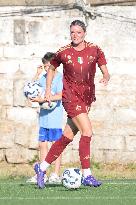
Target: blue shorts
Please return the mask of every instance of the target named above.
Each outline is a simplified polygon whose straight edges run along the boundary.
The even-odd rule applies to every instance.
[[[42,142],[47,141],[51,142],[56,141],[61,138],[62,134],[62,129],[54,128],[49,128],[51,129],[40,127],[39,132],[39,141]]]

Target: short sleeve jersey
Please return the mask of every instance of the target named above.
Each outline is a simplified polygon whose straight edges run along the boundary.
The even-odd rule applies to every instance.
[[[79,51],[75,50],[72,45],[73,44],[66,45],[68,46],[63,47],[56,53],[55,57],[51,62],[51,63],[56,69],[62,62],[63,66],[63,75],[64,73],[63,82],[63,99],[62,97],[63,102],[69,102],[76,98],[80,100],[86,104],[86,105],[90,105],[93,100],[94,102],[95,96],[95,89],[94,80],[96,69],[96,65],[97,63],[99,67],[106,64],[106,60],[103,52],[98,46],[93,44],[94,43],[85,42],[85,47],[83,50]]]

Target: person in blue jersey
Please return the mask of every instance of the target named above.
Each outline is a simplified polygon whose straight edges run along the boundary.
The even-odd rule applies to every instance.
[[[51,86],[52,94],[51,101],[55,101],[58,103],[57,104],[53,110],[51,110],[40,108],[39,117],[39,141],[40,159],[41,163],[44,160],[48,152],[49,141],[50,142],[54,142],[58,140],[59,140],[62,135],[62,127],[63,111],[62,100],[61,102],[62,96],[62,92],[63,86],[62,79],[62,75],[60,72],[56,71],[54,75],[53,81]],[[33,80],[34,80],[38,81],[44,92],[46,89],[46,78],[48,69],[50,65],[50,62],[53,58],[55,54],[51,52],[47,52],[42,59],[42,61],[43,65],[37,68],[37,72]],[[50,175],[49,179],[49,183],[60,183],[61,181],[59,174],[61,162],[61,154],[60,157],[55,161],[55,165],[54,172]],[[45,99],[42,98],[42,96],[38,96],[30,101],[35,102],[44,103]],[[37,183],[37,175],[34,176],[27,180],[27,182],[33,183]],[[46,175],[45,174],[44,180],[47,181],[48,179]],[[44,69],[44,75],[43,73],[42,75],[43,71]]]

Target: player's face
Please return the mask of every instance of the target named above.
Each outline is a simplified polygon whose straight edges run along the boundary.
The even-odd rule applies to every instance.
[[[71,26],[70,31],[71,41],[72,39],[73,44],[77,45],[81,44],[84,40],[86,33],[81,26],[75,25],[73,26]]]
[[[50,62],[48,61],[45,63],[44,63],[43,67],[44,65],[44,70],[47,72],[50,66]]]

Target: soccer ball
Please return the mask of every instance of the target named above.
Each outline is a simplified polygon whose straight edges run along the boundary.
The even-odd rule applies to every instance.
[[[42,92],[42,88],[38,82],[34,81],[35,82],[27,82],[24,87],[24,95],[28,98],[34,98],[38,96],[39,94],[40,96]]]
[[[65,187],[69,189],[76,189],[80,187],[81,185],[82,175],[82,171],[81,173],[80,169],[76,168],[69,168],[65,170],[62,175],[62,183],[64,186]]]
[[[40,86],[39,82],[35,81],[33,82],[27,82],[24,87],[24,95],[28,98],[34,98],[40,96],[42,96],[43,97],[45,92],[43,92],[43,88]],[[57,105],[57,101],[53,101],[51,102],[39,103],[40,107],[40,108],[49,110],[53,110]],[[53,92],[52,94],[54,94]]]
[[[50,101],[52,102],[39,103],[40,104],[40,108],[49,110],[53,110],[57,105],[57,101]]]

